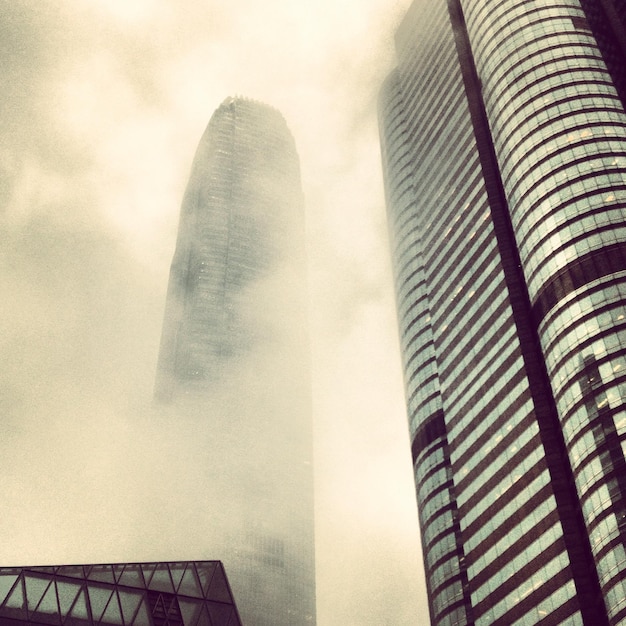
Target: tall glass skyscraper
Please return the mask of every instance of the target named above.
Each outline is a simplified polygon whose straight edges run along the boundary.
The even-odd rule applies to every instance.
[[[436,625],[626,624],[626,177],[626,34],[623,5],[613,0],[415,0],[396,34],[398,65],[383,85],[379,109],[381,140],[415,478],[432,623]]]
[[[315,624],[315,589],[313,520],[312,435],[309,357],[306,310],[304,217],[298,158],[292,137],[281,114],[269,106],[244,98],[227,98],[215,112],[198,147],[182,205],[177,243],[171,269],[155,392],[162,419],[170,419],[173,428],[186,428],[207,445],[202,465],[207,470],[193,490],[212,507],[206,526],[206,553],[217,554],[225,564],[244,624],[259,626],[294,626]]]

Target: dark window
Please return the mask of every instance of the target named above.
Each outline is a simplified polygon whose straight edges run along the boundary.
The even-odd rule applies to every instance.
[[[573,25],[576,30],[591,32],[591,30],[585,18],[580,16],[572,16],[571,19]]]

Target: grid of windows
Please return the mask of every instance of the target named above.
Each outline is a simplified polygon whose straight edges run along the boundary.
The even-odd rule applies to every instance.
[[[464,620],[487,624],[572,624],[607,619],[612,625],[626,620],[626,604],[619,597],[626,572],[624,549],[626,535],[626,306],[626,113],[614,80],[617,52],[603,12],[612,2],[568,0],[450,0],[446,16],[443,3],[413,3],[396,37],[399,66],[384,86],[381,102],[381,139],[416,482],[429,577],[450,583],[446,600],[455,596],[454,576],[467,577]],[[444,595],[430,588],[437,623],[448,623],[454,613],[440,613]],[[570,538],[580,532],[584,517],[592,547],[581,534],[582,550]],[[436,440],[425,437],[434,416],[440,426]],[[459,569],[452,558],[453,537],[458,541]],[[434,521],[447,524],[448,534],[435,531]],[[463,68],[467,101],[458,68]],[[602,591],[607,612],[597,601]],[[599,578],[592,575],[594,558]]]
[[[563,605],[566,619],[578,610],[553,498],[509,303],[467,105],[462,98],[463,89],[445,2],[436,10],[430,6],[426,15],[414,4],[398,34],[399,69],[387,79],[381,101],[381,136],[409,414],[414,452],[416,484],[433,624],[453,623],[451,618],[487,624],[493,607],[498,605],[503,621],[524,612],[516,603],[501,603],[508,593],[495,581],[502,581],[521,564],[514,578],[517,589],[537,582],[543,567],[541,556],[548,543],[559,556],[561,567],[551,576],[554,607]],[[443,435],[421,450],[421,426],[439,411],[444,427]],[[529,542],[527,537],[540,529],[542,540]],[[453,613],[443,610],[460,603]],[[517,517],[524,505],[527,515]],[[516,555],[508,562],[502,555]]]
[[[435,152],[456,160],[460,146],[467,146],[472,139],[467,127],[459,128],[452,141],[445,129],[459,120],[457,106],[463,103],[458,87],[459,74],[443,76],[441,88],[429,85],[430,80],[438,80],[433,63],[425,66],[424,73],[414,61],[415,31],[425,17],[416,12],[408,17],[406,36],[398,39],[398,50],[407,45],[400,68],[387,79],[381,100],[381,134],[383,158],[390,163],[386,173],[386,191],[390,210],[389,221],[394,248],[394,265],[410,427],[413,443],[416,487],[432,620],[433,625],[455,624],[459,626],[472,623],[454,488],[451,478],[450,454],[442,409],[440,382],[440,364],[436,344],[439,333],[432,315],[432,291],[428,285],[432,278],[433,253],[442,251],[436,244],[439,230],[449,228],[442,219],[425,228],[425,222],[438,216],[419,209],[428,201],[457,202],[457,198],[445,195],[451,175],[443,171],[434,171],[431,179],[416,176],[414,158],[417,153]],[[455,54],[451,41],[432,36],[417,43],[426,58],[452,62]],[[475,164],[465,164],[460,158],[459,180],[464,181],[458,192],[465,204],[473,190],[471,178]],[[444,4],[429,14],[425,32],[435,35],[448,18]],[[441,111],[441,116],[429,120],[405,114],[407,103],[418,109],[429,106]],[[454,263],[444,257],[440,263]]]
[[[624,407],[626,387],[621,375],[626,347],[623,278],[601,260],[606,249],[626,246],[626,114],[600,48],[586,22],[586,16],[578,0],[544,3],[503,0],[492,3],[463,2],[492,134],[530,296],[535,301],[550,288],[556,274],[570,268],[584,267],[585,276],[565,298],[553,298],[551,310],[542,307],[539,333],[597,565],[610,620],[619,620],[624,614],[624,602],[612,600],[611,591],[626,575],[620,527],[626,510],[626,488],[617,477],[626,465],[621,447],[623,434],[616,430],[614,418]],[[598,375],[590,376],[590,358]],[[593,258],[599,260],[582,264],[580,260]]]

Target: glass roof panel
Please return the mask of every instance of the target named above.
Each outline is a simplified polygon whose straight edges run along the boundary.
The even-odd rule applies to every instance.
[[[0,605],[2,605],[5,599],[9,593],[18,577],[16,574],[0,574]]]
[[[108,583],[113,583],[115,582],[111,566],[109,565],[94,565],[91,569],[87,577],[90,580],[96,580]]]
[[[130,592],[119,589],[118,594],[124,620],[127,624],[131,624],[139,605],[143,599],[143,595],[140,591],[134,592]]]
[[[27,618],[21,579],[19,580],[7,598],[2,608],[11,610],[11,614],[12,616],[16,615],[16,608],[19,612],[18,615],[22,616],[22,620]]]
[[[68,614],[81,588],[79,584],[56,580],[56,584],[57,592],[61,614],[65,615]]]
[[[211,623],[206,607],[203,606],[197,622],[195,626],[213,626]]]
[[[239,618],[236,610],[233,610],[228,626],[242,626],[241,622]]]
[[[209,601],[206,604],[210,617],[214,626],[227,626],[229,622],[233,610],[232,605],[218,603]]]
[[[172,580],[173,581],[174,589],[178,589],[182,578],[186,570],[186,563],[169,563],[169,569]]]
[[[211,600],[216,600],[216,601],[232,603],[232,598],[229,591],[223,567],[220,563],[215,571],[213,578],[210,583],[208,592],[207,593],[207,598]]]
[[[145,601],[142,602],[136,615],[133,622],[133,626],[152,626],[152,625],[146,605]]]
[[[203,593],[206,595],[207,592],[214,573],[217,566],[217,562],[204,562],[200,563],[195,563],[198,575],[202,585]]]
[[[151,579],[158,564],[152,563],[146,563],[141,566],[144,577],[145,583],[149,587]]]
[[[89,599],[92,610],[94,620],[98,621],[102,616],[110,599],[113,594],[113,589],[108,589],[101,587],[91,585],[88,587]]]
[[[174,593],[174,590],[168,568],[166,564],[159,564],[156,569],[149,584],[149,588],[152,590],[163,591],[169,593]]]
[[[41,600],[45,592],[52,583],[52,579],[44,579],[27,575],[25,575],[25,582],[28,611],[34,611]]]
[[[134,564],[132,565],[127,565],[119,578],[118,584],[126,586],[140,588],[145,588],[145,584],[140,566]]]
[[[51,624],[61,624],[60,618],[59,609],[57,602],[56,592],[54,584],[50,584],[35,611],[36,620]]]
[[[199,615],[204,603],[200,601],[193,601],[179,598],[179,605],[185,626],[192,625],[190,626],[195,626]]]
[[[82,580],[85,576],[84,570],[83,566],[77,565],[79,566],[61,566],[56,569],[56,576],[65,576],[74,578],[78,578]]]
[[[64,626],[84,626],[87,621],[88,619],[88,613],[85,592],[82,590],[78,593],[76,601],[71,610],[70,614],[64,623]]]
[[[115,564],[111,566],[116,583],[119,579],[123,572],[125,567],[125,564]]]
[[[203,596],[203,594],[196,576],[195,569],[191,563],[190,565],[186,570],[178,588],[178,593],[199,598]]]
[[[104,614],[100,622],[102,626],[111,624],[112,625],[120,625],[124,623],[122,617],[120,608],[116,594],[113,594],[113,596],[108,604]]]

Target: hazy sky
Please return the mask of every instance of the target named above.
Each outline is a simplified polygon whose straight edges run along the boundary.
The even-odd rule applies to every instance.
[[[196,146],[213,111],[228,95],[246,95],[266,102],[281,110],[293,134],[300,157],[306,205],[313,345],[317,518],[318,625],[392,626],[427,623],[395,324],[376,121],[376,92],[393,62],[393,32],[410,1],[378,0],[343,1],[249,0],[0,0],[0,46],[4,79],[0,115],[0,195],[2,202],[0,261],[4,290],[0,327],[3,360],[0,397],[2,421],[0,489],[4,514],[0,517],[1,565],[217,557],[196,552],[203,529],[193,497],[202,473],[187,462],[195,443],[150,418],[150,405],[169,268],[174,248],[180,203]]]

